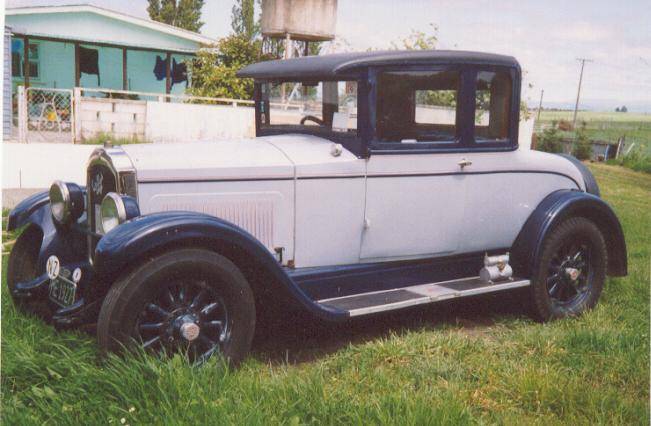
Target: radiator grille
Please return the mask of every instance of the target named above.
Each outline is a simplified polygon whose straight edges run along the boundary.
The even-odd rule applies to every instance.
[[[117,192],[117,188],[114,174],[108,166],[101,164],[90,165],[87,173],[88,209],[88,217],[91,230],[99,233],[99,207],[105,195],[109,192]]]

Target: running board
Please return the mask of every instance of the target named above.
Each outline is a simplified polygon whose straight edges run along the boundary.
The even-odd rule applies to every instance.
[[[341,297],[318,300],[317,303],[332,308],[348,312],[350,317],[365,315],[373,313],[393,310],[460,297],[465,297],[511,289],[530,285],[530,279],[515,279],[492,283],[486,283],[478,277],[467,278],[413,286],[389,290],[364,293]]]

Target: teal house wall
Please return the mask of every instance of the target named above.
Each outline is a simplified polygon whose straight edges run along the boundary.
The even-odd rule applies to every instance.
[[[83,5],[77,6],[34,7],[6,9],[6,25],[11,29],[12,79],[13,87],[20,85],[48,88],[69,88],[78,87],[113,89],[145,92],[183,94],[186,88],[186,82],[174,82],[172,62],[189,62],[200,48],[213,45],[216,41],[202,35],[153,21],[137,18],[94,6]],[[83,72],[81,53],[84,48],[97,51],[97,74]],[[155,74],[157,58],[159,62],[170,60],[169,73],[165,66]],[[25,60],[26,44],[28,61]],[[29,68],[29,74],[24,73]]]

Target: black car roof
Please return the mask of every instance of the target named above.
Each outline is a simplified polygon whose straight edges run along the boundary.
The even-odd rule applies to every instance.
[[[421,50],[403,51],[395,50],[393,51],[378,51],[334,54],[329,55],[304,57],[255,63],[242,69],[236,74],[240,77],[246,77],[258,79],[319,78],[333,78],[364,67],[386,65],[448,64],[473,64],[510,66],[519,68],[519,64],[514,57],[489,53],[449,50]]]

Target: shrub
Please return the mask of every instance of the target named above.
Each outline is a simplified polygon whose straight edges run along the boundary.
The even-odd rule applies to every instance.
[[[555,153],[561,153],[562,151],[561,137],[560,137],[555,120],[550,127],[546,129],[540,134],[536,136],[537,141],[536,148],[537,150],[546,152]]]
[[[577,132],[575,142],[573,146],[572,153],[573,156],[580,160],[587,160],[591,158],[592,154],[592,145],[590,140],[587,135],[585,130],[585,126],[581,126],[583,127]]]
[[[561,119],[558,124],[558,128],[563,131],[571,131],[573,128],[572,124],[569,121]]]

